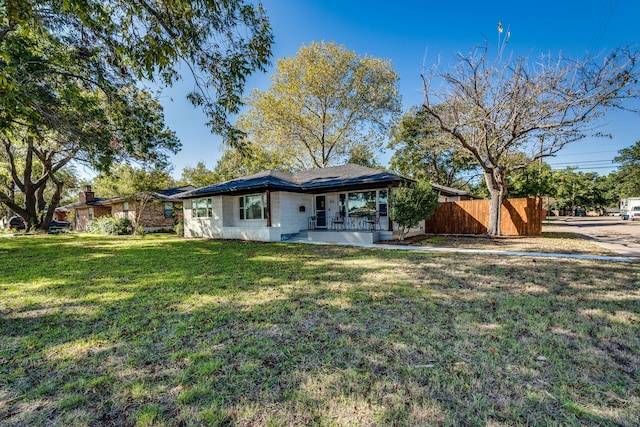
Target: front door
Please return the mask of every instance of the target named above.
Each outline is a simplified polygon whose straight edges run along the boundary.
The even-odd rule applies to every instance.
[[[316,223],[316,227],[321,228],[327,228],[326,207],[326,195],[316,195],[315,198],[315,209]]]

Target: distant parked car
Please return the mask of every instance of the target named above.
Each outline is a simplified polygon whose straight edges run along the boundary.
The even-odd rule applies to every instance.
[[[8,223],[8,228],[11,230],[25,230],[26,228],[25,224],[22,218],[18,216],[13,216],[15,217],[11,217]],[[70,229],[71,224],[69,222],[52,220],[50,225],[48,229],[49,232],[58,232],[66,229]]]
[[[632,221],[636,220],[640,220],[640,206],[634,206],[632,210],[628,212],[628,218]]]
[[[70,222],[52,220],[48,230],[50,232],[59,232],[63,230],[67,230],[70,229]]]
[[[11,230],[22,230],[26,229],[26,227],[24,222],[22,218],[18,216],[14,216],[9,219],[8,225],[8,229]]]

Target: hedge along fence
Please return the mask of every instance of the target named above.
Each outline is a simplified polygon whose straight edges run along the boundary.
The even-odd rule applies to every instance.
[[[489,213],[489,200],[468,200],[470,201],[447,202],[440,205],[433,216],[425,221],[425,233],[440,234],[483,234],[487,232]],[[501,234],[505,236],[542,236],[542,229],[543,211],[541,198],[522,198],[518,199],[505,199],[502,204],[501,217]]]

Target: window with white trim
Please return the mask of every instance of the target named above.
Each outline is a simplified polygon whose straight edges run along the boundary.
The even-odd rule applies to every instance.
[[[203,198],[199,199],[192,199],[192,217],[197,218],[213,217],[212,201],[212,198]]]
[[[264,194],[260,195],[254,195],[240,196],[239,200],[239,204],[240,220],[266,219],[266,198]]]

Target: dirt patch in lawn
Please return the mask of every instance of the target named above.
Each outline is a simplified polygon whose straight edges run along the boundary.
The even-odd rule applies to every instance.
[[[408,237],[404,241],[396,240],[379,241],[378,244],[419,246],[439,248],[459,248],[470,249],[527,252],[556,253],[583,254],[606,256],[616,256],[615,252],[605,249],[590,241],[574,233],[554,232],[544,232],[541,237],[493,237],[481,235],[477,236],[426,235]]]

